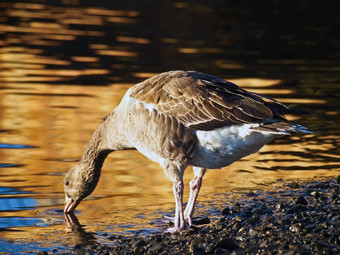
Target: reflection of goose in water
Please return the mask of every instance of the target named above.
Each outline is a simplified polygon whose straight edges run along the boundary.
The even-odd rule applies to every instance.
[[[75,245],[89,244],[96,243],[96,238],[94,233],[90,232],[86,232],[83,227],[79,222],[76,216],[73,213],[69,213],[64,215],[66,226],[67,239],[70,244],[74,246]]]
[[[171,71],[153,77],[130,88],[126,93],[120,104],[102,122],[94,133],[79,163],[66,174],[64,187],[66,199],[64,212],[69,213],[73,211],[81,200],[93,192],[99,179],[101,168],[106,157],[111,151],[129,149],[136,149],[152,160],[158,162],[164,169],[165,173],[172,182],[176,205],[175,225],[171,232],[178,232],[191,225],[195,202],[199,192],[206,169],[220,168],[228,165],[248,155],[256,152],[263,146],[277,137],[299,131],[308,133],[304,127],[287,121],[283,115],[288,113],[293,114],[302,114],[307,112],[286,106],[270,98],[254,93],[243,90],[234,84],[213,76],[197,72]],[[188,165],[193,166],[195,177],[190,183],[190,196],[186,207],[183,212],[183,174]]]

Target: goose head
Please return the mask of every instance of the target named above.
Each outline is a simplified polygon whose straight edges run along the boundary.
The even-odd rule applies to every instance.
[[[65,203],[64,212],[67,213],[72,213],[74,210],[84,198],[90,195],[93,191],[98,183],[99,177],[91,173],[90,169],[84,169],[84,165],[76,165],[65,175],[64,182]]]

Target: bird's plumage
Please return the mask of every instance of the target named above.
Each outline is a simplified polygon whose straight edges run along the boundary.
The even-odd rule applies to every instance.
[[[228,125],[254,123],[260,123],[273,118],[284,119],[283,113],[295,113],[295,109],[291,109],[275,100],[261,95],[249,92],[240,88],[234,84],[217,77],[198,72],[176,71],[169,71],[171,72],[162,73],[134,86],[130,92],[130,96],[151,105],[160,112],[168,116],[173,116],[186,126],[198,130],[211,130]]]
[[[115,150],[135,148],[149,158],[159,163],[163,168],[168,177],[173,181],[176,206],[175,226],[174,231],[180,231],[191,224],[194,205],[202,182],[202,178],[207,168],[219,168],[230,164],[241,158],[257,151],[264,145],[279,136],[286,135],[296,131],[308,132],[304,127],[287,121],[283,115],[288,113],[295,114],[307,113],[302,110],[291,108],[271,98],[244,90],[232,83],[211,75],[190,71],[170,71],[150,78],[134,86],[127,91],[121,102],[99,126],[90,141],[78,165],[71,169],[65,178],[66,213],[70,212],[78,205],[80,200],[91,193],[97,184],[100,174],[100,170],[107,154]],[[194,167],[195,177],[191,184],[191,193],[186,211],[182,212],[183,200],[183,172],[189,164]]]

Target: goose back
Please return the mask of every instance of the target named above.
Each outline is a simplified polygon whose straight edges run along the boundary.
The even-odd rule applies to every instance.
[[[198,130],[211,130],[229,125],[238,124],[261,123],[268,120],[274,119],[285,120],[283,114],[288,113],[300,113],[298,110],[290,108],[273,99],[254,93],[243,90],[234,84],[217,77],[210,75],[192,71],[169,71],[171,72],[162,73],[134,86],[130,92],[131,97],[150,105],[155,109],[163,114],[177,118],[182,123],[186,126]]]

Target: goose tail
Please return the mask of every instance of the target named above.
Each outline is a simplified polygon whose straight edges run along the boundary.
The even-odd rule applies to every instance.
[[[298,132],[309,134],[312,134],[313,132],[308,130],[307,128],[301,125],[295,123],[287,122],[279,120],[270,120],[272,121],[267,121],[256,125],[251,128],[253,129],[261,132],[274,134],[279,135],[290,135],[291,133]]]
[[[309,130],[305,127],[301,125],[297,124],[294,123],[292,126],[291,131],[294,132],[299,132],[308,134],[312,134],[315,133]]]

